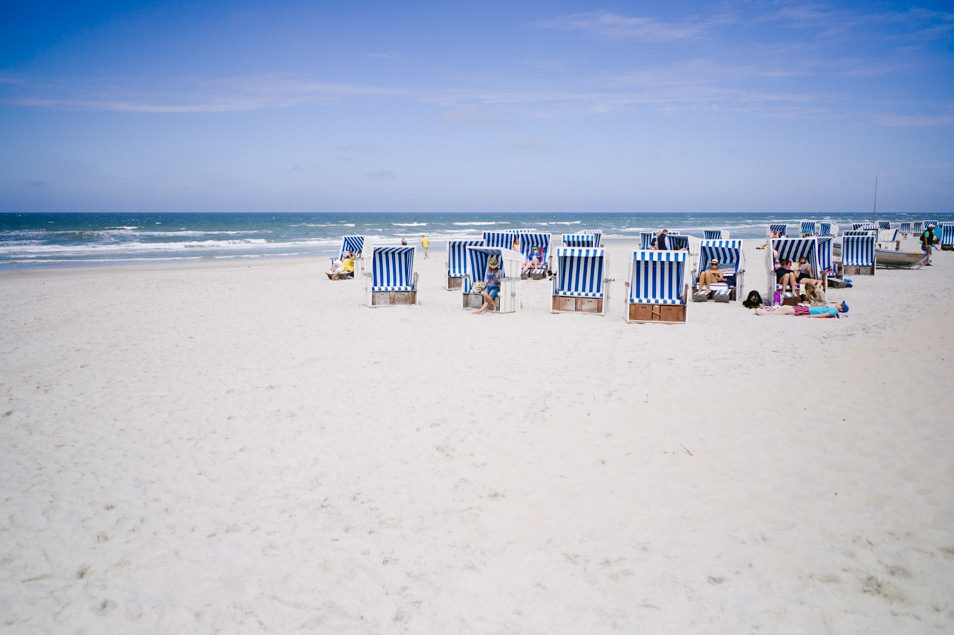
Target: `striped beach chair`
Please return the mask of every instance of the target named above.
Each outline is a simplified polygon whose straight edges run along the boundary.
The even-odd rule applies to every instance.
[[[698,281],[700,273],[708,268],[712,260],[719,260],[719,269],[723,275],[723,282],[710,285],[715,300],[727,302],[737,300],[742,286],[742,277],[744,273],[743,262],[742,240],[703,240],[700,244],[700,250],[693,276],[694,285],[698,290]],[[708,294],[693,293],[693,301],[708,301]]]
[[[840,273],[844,275],[874,275],[876,263],[875,250],[875,237],[870,235],[860,236],[846,235],[842,240]]]
[[[954,250],[954,223],[942,223],[939,225],[940,229],[940,245],[942,250]]]
[[[541,264],[538,268],[525,271],[525,277],[532,279],[542,279],[546,277],[549,271],[551,235],[548,233],[526,232],[521,232],[519,235],[520,242],[519,249],[523,255],[525,263],[529,264],[532,258],[534,248],[539,248],[541,256],[540,257]]]
[[[771,249],[766,250],[767,254],[768,284],[768,297],[775,298],[775,291],[781,291],[775,271],[779,263],[783,260],[797,263],[800,258],[804,257],[811,267],[812,271],[822,280],[822,295],[827,287],[827,279],[819,261],[818,238],[814,237],[803,237],[799,238],[776,238],[771,240]],[[782,299],[782,304],[796,304],[801,290],[800,285],[797,285],[795,293],[787,291]]]
[[[516,231],[484,231],[482,234],[484,245],[488,247],[511,249],[518,235]]]
[[[418,275],[413,271],[414,265],[415,247],[373,247],[371,255],[371,271],[368,289],[369,306],[373,307],[417,304],[417,287]]]
[[[474,289],[474,284],[484,280],[488,270],[490,257],[496,257],[499,264],[501,275],[496,311],[502,313],[513,313],[518,307],[517,284],[520,280],[523,256],[520,252],[501,247],[475,246],[467,246],[466,271],[462,280],[462,305],[464,309],[479,309],[483,303],[482,295]]]
[[[878,221],[877,225],[879,230],[889,230],[891,229],[891,225],[890,221]]]
[[[912,222],[899,222],[899,228],[901,232],[905,237],[912,232]]]
[[[800,236],[813,236],[817,235],[816,232],[817,223],[814,221],[802,221],[800,224]]]
[[[626,318],[627,322],[685,323],[686,319],[688,285],[685,280],[685,273],[688,253],[684,251],[673,251],[639,250],[633,252],[629,267]]]
[[[834,236],[819,236],[817,239],[817,256],[819,271],[823,273],[825,278],[830,275],[836,274],[836,270],[833,255]]]
[[[819,235],[824,237],[825,236],[834,236],[837,231],[837,226],[830,222],[819,222]]]
[[[467,270],[467,252],[466,248],[469,246],[482,246],[485,241],[477,239],[460,239],[458,240],[449,240],[447,244],[447,259],[446,263],[447,277],[447,290],[455,290],[461,288],[462,280]]]
[[[676,251],[689,250],[689,237],[684,235],[669,233],[666,238],[667,248],[669,250]]]
[[[787,234],[787,224],[776,223],[778,224],[770,224],[768,228],[768,235],[772,236],[773,233],[777,237],[785,237]]]
[[[912,233],[921,234],[925,228],[922,221],[912,222]]]
[[[852,224],[852,230],[861,231],[877,231],[879,228],[877,224],[870,222],[856,222]]]
[[[563,247],[556,250],[557,267],[552,282],[551,313],[568,312],[578,312],[605,315],[608,305],[609,284],[605,276],[608,269],[606,252],[604,248],[592,247]]]
[[[562,247],[591,248],[599,247],[599,235],[591,233],[575,233],[571,234],[563,234],[561,237]]]
[[[729,238],[728,233],[720,229],[704,229],[703,232],[703,240],[724,240]]]
[[[640,240],[639,245],[641,250],[647,250],[652,249],[652,242],[656,235],[652,232],[640,232]]]

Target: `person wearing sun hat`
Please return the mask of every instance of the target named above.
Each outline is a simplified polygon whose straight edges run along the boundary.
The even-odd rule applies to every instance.
[[[718,259],[714,258],[710,261],[708,269],[701,272],[698,277],[697,289],[708,294],[711,290],[711,284],[723,282],[724,277],[722,273],[719,269],[719,263]]]
[[[484,280],[486,285],[481,294],[483,298],[483,304],[476,314],[483,314],[489,307],[496,311],[496,298],[498,297],[500,289],[500,278],[499,261],[496,255],[491,255],[488,260],[487,271]]]

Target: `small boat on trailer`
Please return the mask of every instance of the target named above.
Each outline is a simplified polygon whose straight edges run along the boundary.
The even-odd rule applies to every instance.
[[[912,269],[919,268],[926,263],[927,257],[923,252],[908,252],[891,249],[877,248],[875,250],[876,265],[880,268],[907,268]],[[833,255],[840,256],[841,252],[841,245],[836,243],[833,247]]]

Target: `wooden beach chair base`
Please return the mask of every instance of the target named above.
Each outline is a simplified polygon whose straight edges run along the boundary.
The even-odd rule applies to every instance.
[[[686,305],[648,304],[641,304],[631,303],[628,307],[627,321],[631,323],[668,323],[673,324],[686,322]]]
[[[842,277],[846,275],[875,275],[875,266],[861,266],[841,265],[840,269],[840,273]]]
[[[551,312],[572,312],[596,314],[602,314],[604,298],[593,298],[562,296],[552,296]]]
[[[459,290],[461,287],[463,278],[459,276],[449,276],[447,279],[447,290]]]
[[[388,306],[411,305],[417,304],[417,291],[379,291],[372,293],[372,306]]]
[[[954,245],[941,245],[941,250],[944,251],[950,251],[954,250]]]

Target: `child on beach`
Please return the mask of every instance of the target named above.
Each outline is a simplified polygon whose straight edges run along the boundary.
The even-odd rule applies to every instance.
[[[424,259],[428,259],[429,238],[425,235],[422,235],[421,240],[421,244],[424,254]]]

